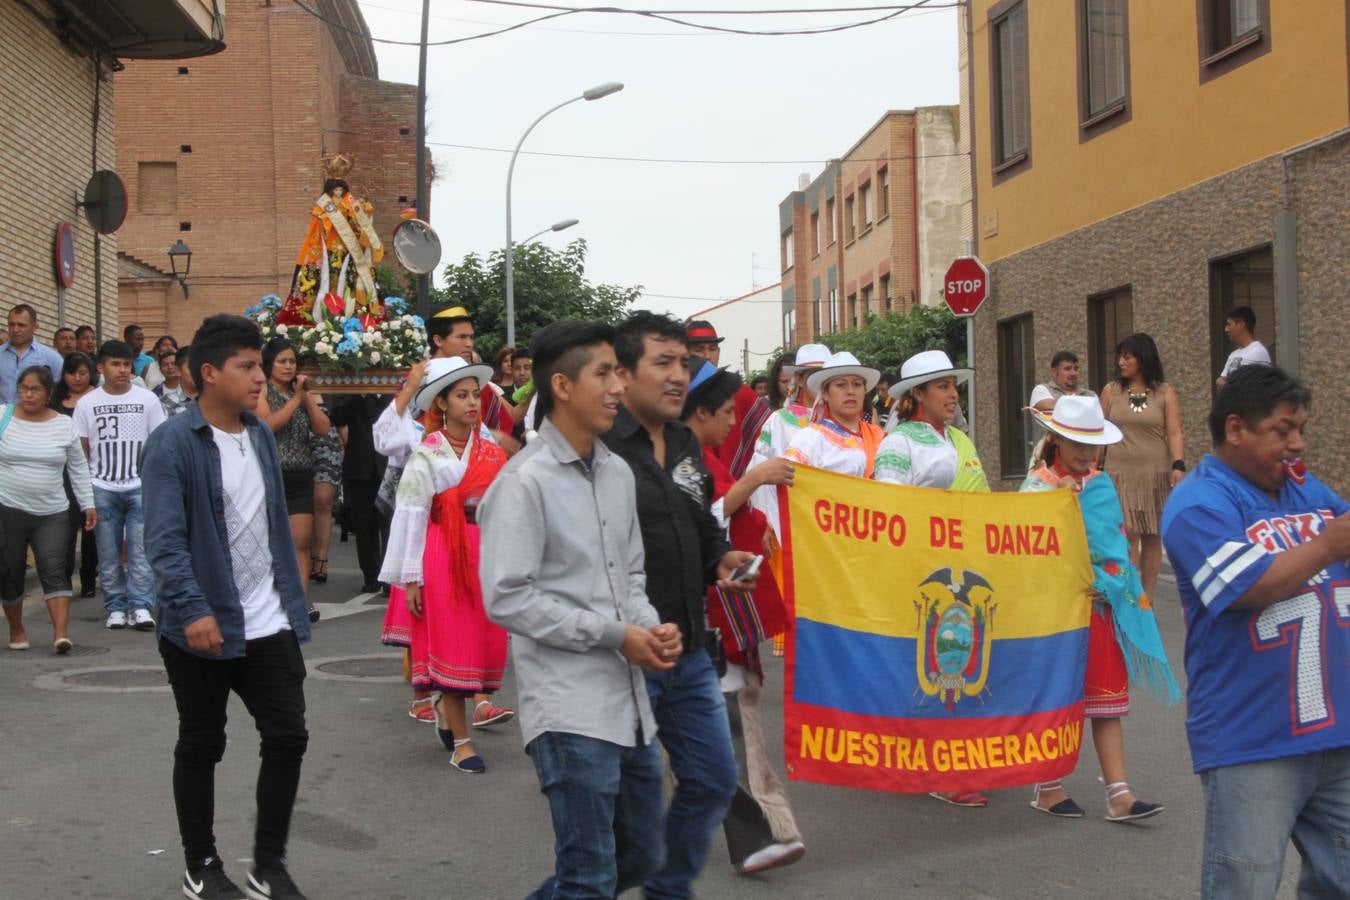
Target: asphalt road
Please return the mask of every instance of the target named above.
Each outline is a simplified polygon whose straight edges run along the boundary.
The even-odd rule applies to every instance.
[[[334,540],[330,582],[313,590],[325,614],[307,651],[310,743],[292,831],[291,872],[310,898],[521,898],[552,869],[552,836],[546,808],[514,723],[476,740],[490,770],[482,777],[451,770],[431,728],[405,715],[409,692],[399,676],[398,656],[377,643],[384,599],[355,596],[360,583],[352,545]],[[1139,695],[1125,726],[1130,779],[1140,797],[1166,803],[1165,814],[1138,824],[1108,824],[1090,741],[1068,789],[1089,814],[1082,820],[1058,820],[1029,810],[1030,789],[1000,791],[983,810],[957,809],[930,799],[793,783],[790,794],[809,852],[796,866],[748,879],[732,872],[720,834],[697,890],[705,898],[740,898],[1185,898],[1197,896],[1202,827],[1201,792],[1190,768],[1181,712]],[[50,630],[40,602],[29,600],[27,616],[35,651],[0,651],[0,898],[168,898],[178,896],[182,867],[169,781],[176,716],[151,635],[103,630],[99,600],[75,600],[72,636],[81,652],[100,647],[108,652],[62,658],[49,654]],[[217,838],[222,855],[241,882],[251,844],[257,737],[238,699],[231,704],[230,746],[217,773]],[[1171,657],[1179,664],[1182,629],[1175,589],[1161,584],[1157,606]],[[771,661],[766,720],[771,736],[781,735],[781,662]],[[1296,856],[1291,847],[1282,896],[1293,897]],[[499,701],[509,705],[515,694],[509,673]]]

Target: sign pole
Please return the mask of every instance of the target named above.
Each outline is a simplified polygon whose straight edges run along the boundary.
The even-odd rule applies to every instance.
[[[972,442],[976,442],[976,380],[973,376],[967,383],[968,391],[968,426],[969,436]],[[966,322],[967,365],[973,372],[975,369],[975,327],[974,316],[968,316]]]

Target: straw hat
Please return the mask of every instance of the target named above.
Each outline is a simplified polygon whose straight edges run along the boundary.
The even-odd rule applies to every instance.
[[[434,398],[451,385],[465,378],[475,378],[480,387],[488,382],[492,375],[492,366],[468,364],[462,357],[444,358],[437,357],[429,362],[421,385],[414,396],[413,405],[417,414],[429,411]]]
[[[1096,397],[1066,395],[1058,399],[1052,412],[1047,413],[1032,407],[1033,418],[1044,428],[1077,443],[1096,446],[1104,446],[1121,442],[1123,435],[1117,426],[1106,420]]]
[[[812,373],[807,380],[807,387],[818,396],[826,384],[833,379],[848,375],[856,375],[864,379],[866,391],[873,390],[880,378],[880,373],[877,369],[861,365],[853,354],[843,351],[830,356],[824,365]]]
[[[908,391],[913,388],[941,378],[954,377],[959,383],[968,381],[974,373],[970,368],[955,368],[945,351],[937,350],[919,352],[906,360],[902,366],[899,380],[888,389],[891,397],[898,400]]]
[[[817,369],[824,365],[830,356],[830,349],[822,344],[805,344],[797,349],[793,364],[783,366],[783,371],[793,374],[806,370]]]

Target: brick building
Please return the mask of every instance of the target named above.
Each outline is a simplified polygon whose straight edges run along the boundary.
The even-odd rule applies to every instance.
[[[222,46],[223,22],[203,0],[159,0],[137,3],[110,2],[95,5],[46,0],[30,3],[0,0],[0,179],[6,195],[6,214],[0,217],[0,274],[11,302],[27,302],[39,311],[39,339],[48,342],[57,324],[101,323],[108,334],[117,324],[117,234],[100,237],[97,264],[95,233],[77,204],[94,170],[114,168],[117,159],[114,93],[111,72],[133,57],[180,58],[215,52]],[[60,224],[69,222],[74,240],[75,268],[72,286],[61,290],[54,274],[54,239]]]
[[[918,304],[941,303],[941,278],[951,260],[962,252],[961,177],[965,164],[959,149],[958,107],[932,107],[906,111],[887,111],[841,158],[831,161],[815,180],[806,180],[779,205],[784,343],[801,343],[819,335],[864,324],[867,313],[903,312]]]
[[[286,295],[314,199],[322,193],[321,156],[340,151],[356,160],[348,179],[354,193],[375,203],[375,226],[386,243],[402,209],[416,202],[415,86],[379,81],[374,49],[356,0],[322,0],[316,4],[332,26],[290,3],[231,4],[229,50],[193,64],[135,63],[117,75],[118,169],[127,185],[131,211],[121,236],[118,283],[123,320],[140,322],[150,336],[168,332],[186,342],[204,316],[220,312],[240,312],[266,294]],[[191,271],[184,292],[170,276],[166,249],[180,239],[192,249]],[[384,265],[397,266],[388,252]]]
[[[1033,433],[1022,409],[1034,384],[1045,379],[1051,354],[1064,348],[1078,351],[1093,389],[1115,375],[1115,345],[1120,338],[1141,330],[1156,338],[1168,378],[1180,396],[1186,455],[1192,465],[1211,446],[1205,422],[1216,377],[1231,348],[1223,333],[1224,311],[1249,304],[1257,312],[1257,333],[1278,364],[1302,375],[1316,395],[1309,465],[1343,494],[1350,490],[1350,447],[1345,440],[1350,404],[1344,389],[1350,369],[1340,344],[1350,312],[1346,275],[1350,268],[1350,59],[1345,38],[1350,10],[1344,3],[1319,0],[1305,9],[1253,0],[1199,0],[1196,8],[1166,0],[1074,0],[1075,13],[1060,15],[1023,0],[976,1],[971,47],[975,170],[978,249],[991,271],[991,298],[977,316],[977,441],[987,471],[1010,487],[1022,477]]]

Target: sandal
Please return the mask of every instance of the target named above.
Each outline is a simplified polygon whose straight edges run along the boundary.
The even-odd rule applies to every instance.
[[[1069,797],[1049,807],[1042,806],[1040,800],[1042,792],[1050,792],[1062,789],[1062,783],[1059,779],[1034,785],[1033,799],[1030,804],[1033,809],[1053,816],[1067,818],[1080,818],[1085,815],[1084,810]]]
[[[73,642],[68,638],[63,637],[55,640],[53,645],[56,655],[67,655],[73,650]]]
[[[407,712],[408,716],[421,723],[431,724],[437,721],[434,704],[437,699],[435,695],[422,698],[415,698],[410,705]]]
[[[1136,799],[1124,815],[1114,815],[1111,806],[1111,801],[1118,797],[1131,793],[1126,781],[1105,785],[1108,805],[1106,820],[1113,822],[1127,822],[1151,817],[1164,811],[1165,807],[1160,804],[1150,803]]]
[[[486,770],[485,761],[476,753],[458,760],[455,755],[460,747],[471,743],[471,738],[453,740],[452,754],[449,762],[452,767],[459,771],[469,774],[483,774]]]
[[[479,702],[475,707],[473,717],[472,726],[476,728],[484,728],[496,724],[510,721],[514,716],[514,710],[509,708],[502,708],[494,706],[488,700]],[[485,712],[480,718],[479,711],[487,707]]]
[[[320,584],[324,584],[328,581],[327,569],[328,559],[312,556],[311,561],[312,564],[309,579],[314,582]]]

